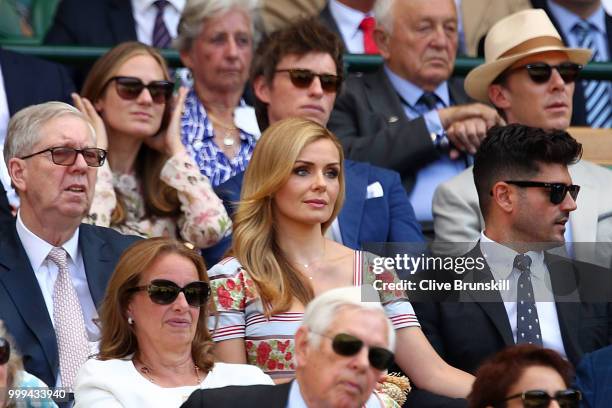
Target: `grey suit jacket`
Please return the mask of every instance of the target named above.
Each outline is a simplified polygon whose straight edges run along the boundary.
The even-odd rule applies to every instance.
[[[365,74],[359,73],[348,78],[342,92],[337,99],[328,126],[338,137],[343,145],[347,158],[357,161],[365,161],[375,165],[392,169],[400,173],[404,187],[409,193],[414,186],[416,175],[421,168],[439,158],[439,154],[432,141],[424,119],[422,117],[412,120],[407,118],[400,100],[382,68],[377,71]],[[471,102],[463,88],[463,81],[459,79],[452,79],[448,81],[451,103],[455,105]]]
[[[582,160],[576,164],[568,167],[573,183],[580,185],[581,189],[577,201],[577,209],[571,213],[569,221],[572,237],[576,259],[609,267],[611,258],[612,238],[612,171],[603,167],[587,161]],[[480,237],[480,233],[484,227],[484,221],[479,207],[478,198],[473,178],[473,168],[471,167],[455,177],[439,185],[434,195],[433,204],[435,239],[439,242],[476,242]],[[595,243],[605,243],[596,245],[580,243]]]

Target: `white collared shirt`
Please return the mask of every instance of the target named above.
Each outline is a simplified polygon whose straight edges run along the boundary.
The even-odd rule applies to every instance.
[[[134,19],[136,24],[136,34],[139,41],[148,45],[152,45],[153,30],[158,9],[153,4],[155,0],[131,0]],[[163,18],[169,33],[172,38],[176,38],[177,34],[178,25],[182,11],[185,5],[186,0],[168,0],[169,4],[164,9],[164,14]]]
[[[59,270],[55,263],[46,259],[53,246],[30,231],[23,222],[18,211],[16,225],[17,233],[27,255],[42,293],[50,319],[53,325],[53,290]],[[101,331],[93,321],[99,317],[89,289],[82,254],[78,246],[79,232],[78,227],[72,237],[61,246],[67,253],[67,261],[70,275],[82,309],[85,321],[85,326],[90,344],[90,350],[95,352]],[[56,387],[62,383],[58,372]]]
[[[544,260],[544,252],[530,251],[526,253],[532,260],[530,269],[531,273],[531,282],[533,286],[534,297],[540,323],[540,328],[544,347],[552,349],[560,353],[563,357],[567,358],[560,330],[559,321],[550,278],[550,274]],[[480,238],[480,248],[495,280],[509,280],[511,290],[501,294],[509,321],[515,343],[517,338],[517,312],[516,291],[520,272],[513,267],[514,258],[519,254],[510,248],[496,242],[487,237],[483,231]]]
[[[349,7],[335,0],[329,0],[329,10],[337,25],[349,53],[364,53],[364,42],[363,33],[359,26],[362,20],[367,16],[371,16],[371,12],[367,14]]]

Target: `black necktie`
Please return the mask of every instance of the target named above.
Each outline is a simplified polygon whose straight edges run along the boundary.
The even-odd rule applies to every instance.
[[[152,41],[152,45],[157,48],[169,48],[171,41],[171,37],[168,30],[163,18],[164,14],[164,9],[168,4],[168,0],[158,0],[153,3],[157,9],[157,13],[154,24]]]
[[[417,110],[424,111],[419,113],[425,113],[432,110],[436,108],[438,102],[438,98],[435,93],[431,92],[424,92],[418,100],[417,103]]]
[[[538,315],[535,302],[533,289],[531,281],[531,275],[530,268],[532,261],[530,257],[524,254],[520,254],[515,257],[513,267],[521,272],[520,276],[518,280],[517,289],[517,344],[527,343],[531,344],[542,345],[542,341]]]

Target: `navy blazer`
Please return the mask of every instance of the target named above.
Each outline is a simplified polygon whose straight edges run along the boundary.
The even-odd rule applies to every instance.
[[[51,387],[55,385],[59,366],[59,358],[54,328],[45,304],[42,292],[26,253],[19,239],[14,221],[0,225],[0,299],[0,320],[4,321],[8,331],[15,340],[18,348],[23,357],[23,362],[26,370],[38,377]],[[79,228],[79,247],[82,253],[89,289],[95,305],[99,306],[103,299],[108,281],[119,258],[125,249],[139,238],[132,236],[126,236],[108,228],[82,224]]]
[[[345,202],[338,216],[343,245],[355,249],[360,249],[365,243],[386,242],[424,242],[420,225],[416,219],[412,206],[396,172],[384,169],[365,163],[344,160],[345,178]],[[215,192],[223,201],[229,214],[233,214],[235,210],[235,205],[239,200],[244,173],[240,173],[215,188]],[[217,263],[231,244],[231,237],[227,237],[215,246],[203,250],[203,255],[209,267]],[[383,193],[381,197],[366,198],[368,186],[379,182]]]
[[[575,386],[583,393],[582,408],[591,408],[608,407],[612,398],[612,346],[608,346],[597,351],[585,355],[583,359],[577,368]]]

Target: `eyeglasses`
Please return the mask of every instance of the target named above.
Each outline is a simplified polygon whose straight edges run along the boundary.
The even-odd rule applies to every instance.
[[[502,401],[506,401],[517,398],[521,398],[523,402],[523,406],[526,408],[548,408],[551,401],[555,399],[561,408],[578,408],[581,397],[580,391],[571,389],[556,391],[554,396],[550,396],[546,391],[540,390],[531,390],[518,394],[507,397]]]
[[[332,340],[332,348],[338,355],[345,356],[353,356],[357,354],[364,345],[364,342],[358,338],[352,335],[344,333],[339,333],[332,337],[321,333],[311,332],[320,336],[328,338]],[[391,364],[394,358],[394,354],[386,348],[374,346],[369,346],[368,359],[371,366],[379,370],[386,370]]]
[[[130,292],[134,292],[144,290],[148,292],[149,297],[154,303],[162,305],[168,305],[175,301],[180,293],[184,293],[187,303],[193,307],[200,307],[207,303],[210,293],[210,287],[208,283],[203,281],[195,281],[188,284],[181,288],[175,283],[169,280],[157,279],[152,280],[150,284],[141,286],[134,287],[129,289]]]
[[[274,71],[277,73],[287,72],[293,85],[298,88],[303,89],[310,87],[315,77],[318,77],[323,91],[330,93],[335,93],[339,90],[341,82],[341,77],[331,74],[319,74],[307,69],[281,69]]]
[[[77,149],[69,147],[51,147],[29,155],[21,157],[21,159],[27,159],[40,154],[51,152],[51,157],[54,164],[65,166],[72,166],[76,161],[77,155],[81,154],[89,167],[99,167],[103,165],[107,155],[107,151],[99,148],[93,148]]]
[[[568,185],[561,183],[550,183],[534,181],[517,181],[507,180],[505,183],[515,185],[521,187],[536,187],[545,188],[550,190],[550,196],[549,198],[551,203],[556,205],[561,203],[565,198],[566,194],[569,192],[573,200],[576,201],[580,189],[580,185]]]
[[[571,83],[575,81],[583,67],[582,65],[570,62],[564,62],[557,65],[551,65],[542,62],[538,62],[514,68],[513,70],[520,69],[526,69],[532,81],[538,84],[540,84],[548,82],[552,74],[552,69],[556,69],[559,74],[565,83]]]
[[[10,351],[11,353],[10,344],[6,338],[0,337],[0,365],[3,365],[7,363],[10,357]]]
[[[147,88],[154,103],[159,104],[165,104],[170,98],[174,88],[174,83],[166,80],[153,81],[145,85],[139,78],[124,76],[117,76],[109,79],[107,82],[115,81],[117,94],[123,99],[128,100],[133,100],[139,97],[144,88]]]

